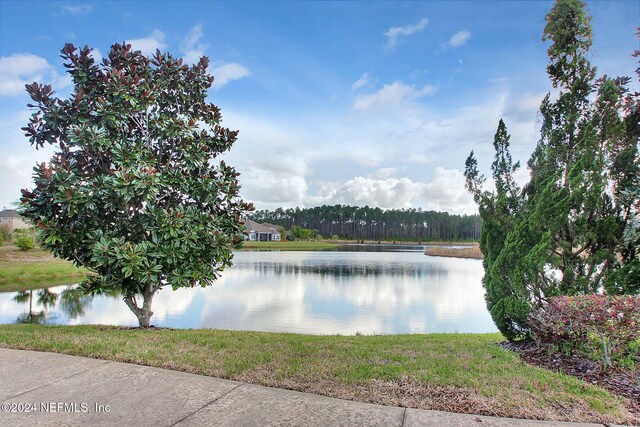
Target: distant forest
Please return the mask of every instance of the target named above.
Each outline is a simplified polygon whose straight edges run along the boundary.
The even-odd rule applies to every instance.
[[[340,205],[324,206],[301,209],[297,209],[256,210],[250,218],[257,222],[278,225],[290,230],[295,226],[315,230],[326,239],[335,236],[342,239],[354,240],[421,241],[479,241],[482,221],[479,215],[455,215],[444,212],[426,211],[419,209],[398,209],[384,210],[377,208]]]

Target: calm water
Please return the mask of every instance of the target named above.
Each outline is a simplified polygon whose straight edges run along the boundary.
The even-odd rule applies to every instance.
[[[308,252],[239,252],[235,254],[234,264],[215,285],[207,288],[182,289],[177,291],[161,290],[154,299],[152,323],[158,326],[182,328],[212,328],[242,330],[293,332],[320,334],[382,334],[448,332],[492,332],[496,329],[485,307],[481,279],[483,272],[480,260],[428,257],[414,247],[396,247],[370,253],[366,247],[353,246],[344,251]],[[117,296],[85,297],[74,291],[72,286],[59,286],[48,290],[18,293],[0,293],[0,322],[33,321],[60,324],[99,324],[138,325],[135,317]]]

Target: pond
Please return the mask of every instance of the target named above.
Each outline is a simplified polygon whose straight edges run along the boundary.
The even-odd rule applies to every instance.
[[[471,333],[496,332],[495,327],[486,308],[481,280],[483,269],[480,260],[432,257],[423,254],[424,248],[415,246],[379,247],[352,246],[330,251],[298,252],[236,252],[233,264],[212,287],[174,290],[168,289],[160,290],[154,299],[152,324],[163,327],[188,328],[206,328],[322,334],[388,334],[450,332]],[[73,286],[59,286],[45,290],[0,293],[0,323],[33,322],[60,324],[89,324],[138,325],[135,317],[117,295],[85,296],[74,290]]]

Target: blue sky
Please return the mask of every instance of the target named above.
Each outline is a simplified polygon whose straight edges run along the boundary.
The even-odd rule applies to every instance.
[[[209,56],[216,81],[209,98],[222,109],[224,126],[240,130],[239,140],[223,158],[241,172],[242,196],[260,208],[307,206],[338,203],[396,208],[411,207],[472,214],[477,210],[464,188],[464,160],[473,149],[486,173],[491,163],[493,134],[502,116],[510,132],[514,157],[525,164],[536,143],[540,124],[537,110],[544,95],[552,89],[545,75],[547,46],[540,39],[552,1],[496,2],[492,1],[382,2],[207,2],[185,1],[36,2],[0,0],[0,183],[0,209],[19,198],[19,189],[29,186],[32,165],[51,156],[51,149],[35,151],[21,133],[29,115],[24,84],[34,81],[52,84],[60,96],[72,90],[58,54],[65,42],[94,47],[96,56],[107,54],[112,43],[126,41],[144,52],[159,48],[191,61],[203,54]],[[592,17],[594,44],[589,58],[601,74],[632,76],[636,65],[629,54],[639,46],[633,30],[639,25],[640,7],[637,1],[586,2]],[[524,169],[518,178],[524,183],[528,175]]]

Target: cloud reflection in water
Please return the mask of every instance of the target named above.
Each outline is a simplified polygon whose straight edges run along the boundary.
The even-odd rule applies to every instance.
[[[478,260],[427,257],[420,252],[240,252],[235,254],[234,266],[226,270],[220,280],[211,287],[160,291],[154,299],[152,323],[162,327],[199,328],[205,327],[225,329],[294,332],[321,334],[353,334],[357,332],[372,334],[447,332],[492,332],[496,329],[486,309],[481,283],[482,265]],[[70,305],[63,298],[53,309],[39,306],[34,309],[56,311],[47,317],[53,322],[70,324],[89,323],[136,325],[135,317],[118,297],[101,296],[85,302],[85,307],[79,307],[79,300]],[[11,300],[15,293],[0,294],[0,322],[13,322],[25,309],[22,304]],[[57,287],[53,290],[60,293],[66,287]],[[71,306],[74,316],[65,313]]]

